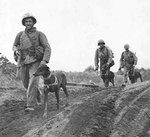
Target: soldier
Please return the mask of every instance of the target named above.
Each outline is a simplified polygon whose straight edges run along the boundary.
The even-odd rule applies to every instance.
[[[95,56],[95,70],[98,70],[99,66],[98,63],[99,65],[99,60],[100,62],[100,73],[102,78],[103,76],[101,75],[103,75],[102,71],[102,67],[105,66],[106,66],[106,70],[105,73],[107,76],[108,72],[109,70],[110,72],[110,67],[112,67],[114,65],[113,54],[111,49],[106,46],[105,47],[105,42],[103,40],[99,40],[98,42],[98,46],[100,46],[96,49]]]
[[[13,46],[14,57],[17,62],[18,62],[19,66],[20,78],[23,83],[24,86],[27,90],[27,103],[26,110],[34,110],[34,106],[36,101],[38,102],[36,103],[41,103],[40,93],[38,89],[39,77],[34,77],[33,75],[36,71],[39,66],[41,65],[45,65],[49,62],[51,54],[51,48],[47,39],[44,33],[40,31],[38,31],[34,25],[35,25],[37,21],[35,17],[32,14],[28,13],[24,15],[24,16],[22,19],[22,25],[25,26],[25,30],[18,33],[16,36]]]
[[[123,52],[122,52],[120,60],[120,66],[119,70],[121,70],[122,67],[124,70],[124,84],[123,82],[122,86],[126,86],[126,85],[128,81],[128,75],[130,74],[128,74],[131,69],[134,70],[134,68],[137,63],[137,58],[135,54],[129,50],[130,46],[129,48],[129,44],[125,44],[124,47],[125,51]],[[133,70],[133,74],[134,76],[134,72]]]

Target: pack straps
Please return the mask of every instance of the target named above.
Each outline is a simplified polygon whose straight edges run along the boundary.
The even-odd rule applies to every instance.
[[[25,32],[25,33],[29,39],[31,43],[32,46],[35,46],[34,42],[33,42],[31,37],[30,37],[28,33]]]

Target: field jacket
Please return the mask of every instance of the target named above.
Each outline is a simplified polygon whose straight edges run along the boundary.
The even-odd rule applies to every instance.
[[[111,51],[108,47],[105,46],[103,49],[97,48],[95,54],[95,60],[94,58],[95,66],[98,67],[99,65],[98,66],[100,60],[100,65],[106,64],[106,63],[110,64],[111,63],[113,59],[112,60],[113,56],[113,55]]]
[[[21,56],[22,62],[23,62],[32,50],[31,50],[33,46],[33,43],[35,47],[42,47],[40,48],[39,49],[39,53],[41,49],[41,52],[43,52],[43,58],[40,60],[43,60],[47,62],[48,64],[51,54],[51,48],[45,35],[45,34],[39,31],[37,31],[35,27],[29,32],[27,32],[27,30],[19,32],[16,37],[13,45],[13,51],[18,50],[22,51],[21,52]],[[29,37],[27,35],[28,33]],[[29,38],[30,36],[31,40]],[[31,41],[32,39],[32,43]]]
[[[129,51],[126,51],[122,52],[120,60],[120,67],[122,68],[127,67],[127,68],[137,64],[137,58],[135,54],[133,52]]]

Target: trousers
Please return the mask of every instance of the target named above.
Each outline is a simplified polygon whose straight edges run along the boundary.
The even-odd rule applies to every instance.
[[[36,72],[36,71],[40,64],[40,62],[35,62],[35,63],[24,65],[21,67],[21,77],[20,75],[23,84],[27,91],[27,107],[30,107],[35,105],[36,101],[40,101],[40,91],[38,89],[40,76],[36,77],[32,75]]]

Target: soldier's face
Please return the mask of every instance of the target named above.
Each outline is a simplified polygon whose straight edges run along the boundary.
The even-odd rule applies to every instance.
[[[129,48],[125,48],[126,51],[129,51]]]
[[[101,50],[102,49],[104,48],[104,44],[101,44],[99,45]]]
[[[33,27],[34,23],[32,18],[29,18],[25,19],[25,25],[26,29],[31,29]]]

